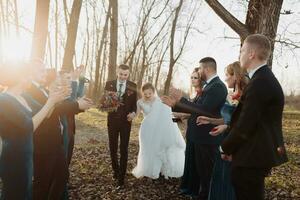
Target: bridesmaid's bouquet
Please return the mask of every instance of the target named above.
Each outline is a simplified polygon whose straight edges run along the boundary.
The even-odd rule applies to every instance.
[[[229,104],[236,106],[238,105],[241,95],[242,94],[238,93],[232,92],[234,93],[229,93],[227,97],[227,102],[228,100]]]
[[[118,97],[117,92],[107,91],[109,92],[105,92],[105,93],[100,99],[98,109],[103,112],[113,112],[117,111],[118,107],[122,105],[122,104],[119,98]]]

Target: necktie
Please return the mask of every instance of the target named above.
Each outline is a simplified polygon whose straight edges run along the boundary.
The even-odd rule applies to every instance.
[[[122,91],[123,83],[120,83],[119,85],[118,96],[120,99],[122,95]]]

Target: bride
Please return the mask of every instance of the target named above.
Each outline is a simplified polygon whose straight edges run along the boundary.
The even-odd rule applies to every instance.
[[[144,118],[141,124],[139,132],[139,151],[138,155],[137,166],[133,169],[132,173],[135,177],[140,178],[145,176],[154,179],[158,179],[160,174],[166,178],[171,177],[180,177],[183,175],[184,165],[184,160],[185,142],[179,129],[176,123],[172,122],[172,112],[170,108],[162,103],[159,97],[156,95],[154,86],[147,82],[142,88],[142,98],[137,103],[137,115],[142,111]]]

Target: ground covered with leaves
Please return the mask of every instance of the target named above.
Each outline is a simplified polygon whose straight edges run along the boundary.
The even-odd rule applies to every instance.
[[[106,115],[93,109],[85,113],[81,114],[77,117],[77,125],[76,142],[73,159],[71,163],[70,176],[70,199],[104,199],[121,200],[125,199],[132,200],[143,199],[147,200],[170,199],[174,200],[179,199],[189,199],[189,198],[178,195],[178,188],[180,181],[179,179],[164,179],[152,180],[147,178],[137,179],[133,177],[130,173],[136,163],[138,151],[138,129],[140,120],[134,123],[129,146],[128,175],[127,173],[126,189],[120,190],[116,190],[115,184],[112,178],[112,172],[110,162],[106,124]],[[266,198],[274,200],[287,199],[300,199],[300,112],[289,111],[285,113],[283,122],[285,139],[287,144],[287,149],[290,161],[287,163],[273,170],[271,177],[267,178],[266,183]]]

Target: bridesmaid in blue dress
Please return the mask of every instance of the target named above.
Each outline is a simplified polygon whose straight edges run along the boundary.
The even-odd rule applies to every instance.
[[[186,143],[185,160],[184,173],[181,179],[180,192],[180,194],[190,196],[190,197],[197,196],[199,192],[200,179],[197,172],[196,168],[195,168],[193,163],[195,162],[194,157],[194,150],[192,144],[191,146],[190,131],[190,127],[188,127],[186,133]],[[203,85],[201,81],[200,76],[198,72],[198,68],[195,68],[192,74],[191,75],[191,84],[192,88],[195,92],[194,91],[195,95],[190,101],[197,103],[197,101],[200,97],[202,92],[202,87]],[[174,113],[174,117],[182,120],[184,119],[188,119],[187,127],[191,123],[190,114],[182,113]]]
[[[234,62],[226,67],[225,76],[226,74],[226,81],[228,88],[233,88],[234,92],[228,95],[228,98],[221,111],[222,118],[220,119],[210,118],[202,116],[198,117],[197,122],[200,124],[205,124],[209,123],[219,125],[211,131],[211,135],[217,135],[222,134],[222,140],[226,137],[228,133],[226,131],[231,120],[231,117],[238,103],[239,98],[247,82],[245,74],[240,65],[239,62]],[[230,172],[231,163],[230,158],[221,158],[220,152],[218,151],[211,181],[210,191],[208,200],[236,200],[235,196],[233,186],[231,185]]]
[[[51,90],[51,96],[46,104],[41,111],[34,116],[32,116],[32,112],[22,95],[23,91],[29,86],[31,82],[30,78],[34,70],[26,68],[24,64],[20,66],[10,64],[5,66],[0,66],[1,73],[0,76],[0,85],[6,86],[6,89],[0,93],[0,134],[2,141],[2,150],[0,158],[0,175],[3,185],[1,193],[1,200],[27,200],[32,199],[32,187],[33,165],[33,132],[48,114],[56,103],[66,97],[66,93],[56,90]]]

